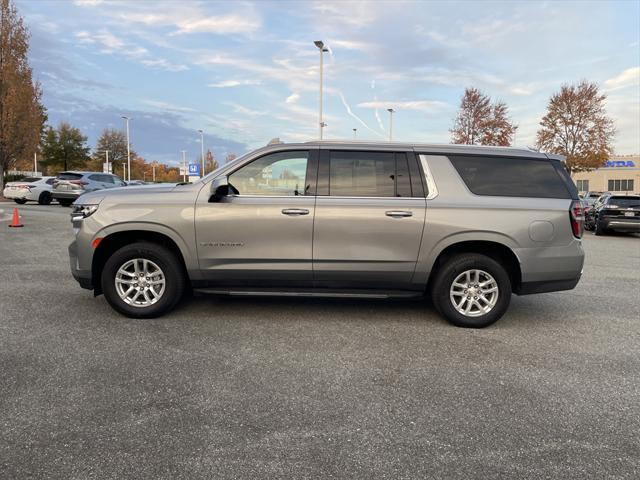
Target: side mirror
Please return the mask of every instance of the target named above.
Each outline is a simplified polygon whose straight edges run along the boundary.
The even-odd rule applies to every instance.
[[[209,200],[210,203],[216,203],[221,202],[223,198],[229,194],[229,187],[228,178],[225,176],[219,177],[213,180],[211,186],[211,194]]]

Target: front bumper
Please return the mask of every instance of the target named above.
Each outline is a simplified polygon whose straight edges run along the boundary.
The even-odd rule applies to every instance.
[[[93,289],[92,280],[92,272],[89,270],[83,270],[79,268],[78,256],[77,249],[77,243],[75,239],[69,246],[68,249],[70,264],[71,272],[73,277],[79,283],[82,288],[91,290]]]

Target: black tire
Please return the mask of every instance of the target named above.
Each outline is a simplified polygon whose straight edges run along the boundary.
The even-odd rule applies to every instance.
[[[492,324],[501,318],[509,306],[512,290],[511,280],[505,268],[495,260],[484,255],[473,253],[458,254],[450,259],[439,268],[434,279],[431,290],[431,295],[433,303],[439,313],[452,324],[459,327],[476,328],[483,328]],[[450,297],[450,290],[454,281],[460,274],[473,269],[481,270],[492,276],[498,286],[498,297],[493,308],[483,315],[471,317],[458,312],[454,306]]]
[[[139,242],[122,247],[110,256],[105,263],[101,277],[102,290],[108,302],[116,311],[130,318],[155,318],[169,312],[176,306],[183,296],[186,286],[186,280],[183,267],[180,261],[173,252],[162,246],[155,243],[145,242]],[[127,261],[138,258],[150,260],[159,266],[165,278],[165,290],[156,303],[142,307],[132,306],[121,299],[117,292],[115,283],[116,273]]]
[[[26,203],[28,201],[25,199],[16,199],[18,198],[14,199],[15,203],[22,205]]]
[[[596,220],[595,224],[594,233],[597,236],[601,236],[606,234],[607,232],[608,234],[608,230],[604,228],[600,222]]]
[[[51,193],[47,191],[43,191],[39,196],[38,200],[38,204],[43,205],[48,205],[51,203],[52,199]]]
[[[60,198],[59,200],[58,198],[58,203],[61,205],[59,206],[68,207],[73,203],[73,200],[69,199],[64,199]]]

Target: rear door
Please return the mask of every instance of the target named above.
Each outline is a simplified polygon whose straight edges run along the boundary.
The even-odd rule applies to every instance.
[[[313,241],[313,257],[314,279],[317,287],[372,288],[397,289],[410,287],[420,247],[426,211],[424,191],[414,153],[409,151],[383,151],[321,150]]]

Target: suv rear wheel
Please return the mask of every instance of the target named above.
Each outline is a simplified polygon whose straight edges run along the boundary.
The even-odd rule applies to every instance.
[[[111,255],[105,264],[102,272],[101,283],[105,297],[110,305],[117,311],[130,318],[152,318],[160,316],[172,310],[181,299],[185,288],[185,279],[181,263],[171,251],[160,245],[148,242],[140,242],[124,246]]]
[[[481,328],[492,324],[502,317],[509,305],[512,291],[510,278],[504,267],[492,258],[479,254],[470,253],[457,255],[448,260],[439,270],[436,275],[431,292],[433,302],[438,312],[454,325],[461,327]]]

